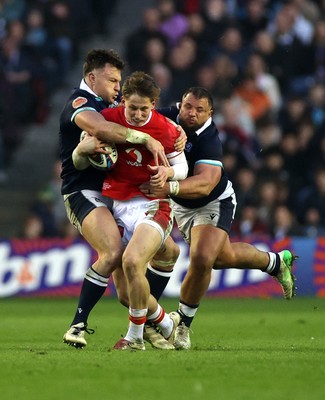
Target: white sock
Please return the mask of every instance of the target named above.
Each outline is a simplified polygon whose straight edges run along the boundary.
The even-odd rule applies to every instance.
[[[157,310],[154,313],[147,317],[147,320],[151,322],[160,328],[161,330],[162,335],[166,338],[170,336],[173,329],[173,322],[169,315],[165,311],[162,307],[158,304]]]
[[[268,252],[269,256],[269,263],[266,269],[266,272],[270,274],[274,269],[276,264],[276,254],[272,252]]]
[[[129,324],[128,331],[125,337],[126,340],[133,341],[137,340],[138,341],[143,341],[143,336],[144,326],[148,309],[134,309],[130,307],[129,308]]]
[[[190,317],[194,317],[198,309],[198,307],[194,308],[188,306],[180,302],[179,305],[179,311],[186,316]]]

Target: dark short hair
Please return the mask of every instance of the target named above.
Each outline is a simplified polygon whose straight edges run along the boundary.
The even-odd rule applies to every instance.
[[[95,69],[99,69],[104,68],[107,63],[115,67],[119,70],[123,70],[125,65],[124,62],[116,51],[112,49],[94,49],[89,51],[85,59],[83,66],[83,76],[86,76],[87,74]]]
[[[212,110],[214,109],[213,100],[213,99],[209,91],[202,87],[191,87],[183,94],[182,98],[184,99],[188,94],[192,94],[196,99],[200,99],[205,98],[208,100],[208,103]]]
[[[142,71],[136,71],[128,76],[124,82],[122,89],[122,95],[126,98],[134,94],[137,94],[141,96],[149,98],[151,101],[155,101],[159,99],[160,93],[160,89],[156,83],[152,76]]]

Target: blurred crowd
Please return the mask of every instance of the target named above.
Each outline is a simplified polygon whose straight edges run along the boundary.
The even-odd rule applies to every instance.
[[[261,235],[274,239],[280,239],[289,235],[313,237],[325,234],[325,0],[156,0],[153,6],[144,10],[142,20],[137,29],[129,33],[125,41],[124,55],[130,71],[144,70],[154,77],[161,88],[161,97],[158,106],[168,106],[181,100],[182,93],[190,86],[203,86],[210,91],[214,99],[215,112],[213,118],[218,128],[224,148],[224,167],[233,183],[237,194],[238,206],[232,230],[232,237]]]
[[[0,102],[0,181],[5,178],[5,166],[9,165],[14,153],[23,140],[24,131],[29,124],[36,123],[41,124],[46,122],[50,111],[49,107],[50,99],[54,92],[68,84],[67,79],[73,65],[79,57],[79,46],[82,41],[95,34],[105,34],[107,27],[107,17],[116,1],[110,1],[110,8],[104,0],[0,0],[0,89],[1,93]]]
[[[232,235],[244,235],[265,234],[274,238],[280,238],[290,235],[303,235],[312,236],[325,234],[325,8],[325,1],[301,0],[278,1],[266,0],[223,0],[187,1],[157,0],[156,6],[144,11],[142,26],[136,31],[130,33],[125,44],[125,54],[131,70],[142,69],[152,74],[162,89],[160,106],[166,106],[181,100],[182,93],[190,86],[198,85],[207,88],[213,96],[215,107],[214,120],[217,125],[224,148],[224,166],[234,184],[237,195],[238,207],[232,231]]]

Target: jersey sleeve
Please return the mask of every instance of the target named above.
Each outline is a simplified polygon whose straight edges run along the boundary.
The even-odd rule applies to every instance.
[[[77,94],[76,95],[76,96],[71,99],[71,122],[74,123],[75,117],[80,113],[86,111],[93,111],[98,112],[98,106],[94,103],[95,101],[92,97],[82,94],[83,95]]]
[[[218,136],[216,135],[212,135],[214,136],[206,136],[200,143],[200,144],[196,150],[197,154],[197,161],[208,160],[221,161],[223,156],[222,144]]]

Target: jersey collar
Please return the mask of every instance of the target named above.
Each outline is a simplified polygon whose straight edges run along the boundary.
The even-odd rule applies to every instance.
[[[198,136],[210,125],[212,121],[212,117],[209,117],[202,127],[195,131],[195,132],[197,135]],[[177,115],[176,120],[177,124],[179,124],[179,115]]]
[[[152,110],[149,115],[147,120],[142,124],[144,125],[141,125],[141,127],[147,125],[150,121],[152,117],[152,113],[153,115]],[[124,116],[127,123],[132,126],[138,126],[136,125],[135,125],[131,122],[128,121],[126,117],[126,110],[124,107]]]
[[[208,119],[203,126],[196,131],[196,133],[198,136],[210,125],[212,121],[212,117],[209,117]]]
[[[82,79],[79,87],[80,89],[86,91],[96,97],[96,99],[100,100],[104,100],[103,99],[90,89],[90,88],[87,84],[84,79]]]

